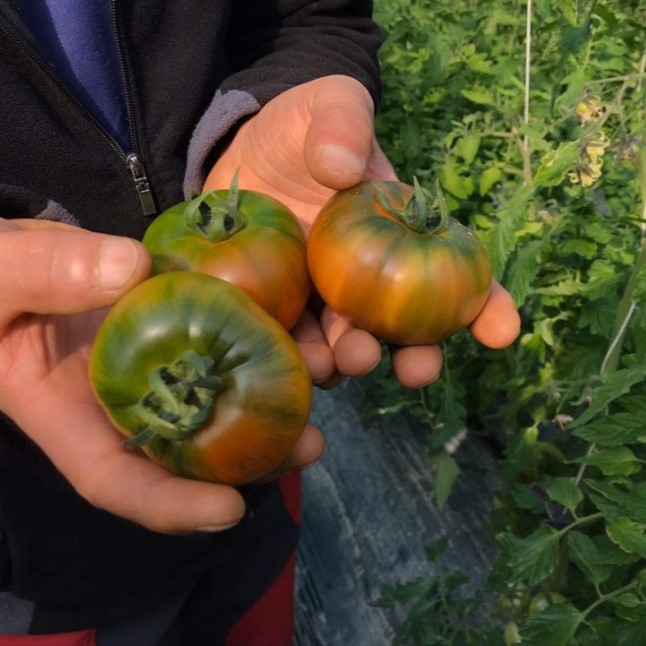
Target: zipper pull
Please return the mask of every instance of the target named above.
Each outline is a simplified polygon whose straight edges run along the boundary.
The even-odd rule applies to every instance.
[[[155,215],[157,210],[149,182],[143,165],[138,156],[134,153],[129,153],[126,158],[126,162],[132,176],[139,198],[142,209],[145,216]]]

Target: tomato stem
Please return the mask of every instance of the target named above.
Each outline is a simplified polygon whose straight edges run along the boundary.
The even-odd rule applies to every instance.
[[[138,404],[138,413],[140,418],[147,426],[138,434],[126,442],[132,446],[140,446],[151,441],[157,437],[178,441],[184,440],[197,430],[203,427],[212,415],[216,395],[221,389],[223,381],[213,373],[214,362],[212,358],[201,355],[193,351],[187,351],[171,364],[152,371],[149,376],[150,391],[142,397]]]
[[[229,238],[246,226],[246,219],[243,213],[238,208],[239,201],[238,172],[237,170],[232,179],[226,199],[220,196],[218,191],[209,191],[198,196],[187,203],[184,213],[187,227],[212,242],[219,242]]]
[[[439,233],[447,229],[449,218],[448,208],[438,180],[436,184],[436,193],[435,197],[427,190],[422,187],[416,177],[413,177],[413,193],[402,209],[396,209],[391,206],[382,190],[378,189],[379,200],[384,208],[402,222],[410,229],[417,233],[430,235]]]

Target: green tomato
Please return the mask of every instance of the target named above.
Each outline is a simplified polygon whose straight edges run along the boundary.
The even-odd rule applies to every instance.
[[[191,200],[175,205],[161,214],[151,224],[144,235],[143,242],[152,255],[154,274],[177,270],[189,270],[213,275],[236,285],[242,289],[288,329],[295,324],[304,310],[310,291],[310,282],[306,257],[306,240],[303,229],[293,213],[279,201],[261,193],[238,189],[235,177],[230,189],[207,192]]]
[[[399,182],[363,182],[334,195],[319,212],[311,230],[308,243],[308,263],[313,284],[325,302],[355,326],[366,330],[382,340],[399,345],[410,345],[435,343],[450,336],[470,324],[480,312],[488,297],[492,281],[491,264],[486,250],[475,234],[450,216],[440,194],[435,202],[417,184],[413,187]]]
[[[567,599],[561,594],[557,592],[548,591],[538,593],[532,598],[529,604],[528,611],[529,615],[534,615],[539,613],[546,609],[548,606],[567,602]]]
[[[90,379],[98,399],[116,427],[153,460],[180,476],[235,485],[252,482],[278,466],[291,450],[305,428],[311,406],[312,388],[308,369],[295,343],[286,330],[240,289],[218,278],[193,272],[176,271],[149,278],[125,295],[108,313],[93,343],[89,367]]]

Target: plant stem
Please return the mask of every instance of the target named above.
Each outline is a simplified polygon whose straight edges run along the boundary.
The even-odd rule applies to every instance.
[[[522,147],[523,169],[523,177],[527,186],[531,186],[533,181],[531,166],[531,153],[529,140],[529,136],[527,130],[529,124],[530,114],[531,65],[532,45],[532,23],[533,5],[532,0],[527,0],[526,17],[525,67],[524,92],[524,113],[523,120],[526,130],[523,139]]]
[[[585,609],[581,613],[581,623],[595,608],[620,595],[630,591],[637,587],[638,583],[634,581],[607,594],[602,595]]]
[[[639,254],[634,265],[623,295],[619,304],[611,343],[602,364],[600,372],[602,378],[617,369],[621,351],[621,346],[631,318],[637,307],[633,299],[634,293],[639,281],[639,276],[642,269],[646,264],[646,199],[642,202],[641,225],[642,231]]]

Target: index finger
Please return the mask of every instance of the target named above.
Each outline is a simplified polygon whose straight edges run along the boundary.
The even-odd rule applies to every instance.
[[[520,316],[510,294],[494,279],[489,297],[482,310],[468,328],[476,339],[488,347],[494,349],[501,349],[510,345],[517,337],[520,332]]]

